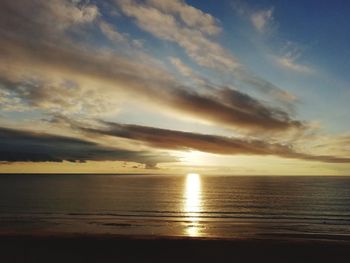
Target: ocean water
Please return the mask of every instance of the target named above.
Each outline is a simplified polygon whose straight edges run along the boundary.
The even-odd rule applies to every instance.
[[[0,175],[0,233],[88,233],[132,235],[182,236],[224,238],[262,238],[266,237],[325,238],[342,239],[350,237],[350,177],[324,177],[228,176],[202,176],[194,174],[172,176],[163,175],[43,175]]]

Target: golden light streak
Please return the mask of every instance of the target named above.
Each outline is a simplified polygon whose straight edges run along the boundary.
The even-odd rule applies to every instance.
[[[187,218],[191,223],[187,226],[185,231],[186,235],[191,236],[200,236],[199,212],[201,212],[201,183],[200,175],[195,173],[189,173],[186,177],[185,185],[184,200],[185,198],[184,207],[184,211]]]

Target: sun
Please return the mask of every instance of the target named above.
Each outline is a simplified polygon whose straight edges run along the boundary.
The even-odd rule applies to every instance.
[[[199,165],[203,163],[203,159],[204,153],[199,151],[194,151],[190,150],[192,151],[181,152],[180,157],[181,161],[186,164],[189,165]]]

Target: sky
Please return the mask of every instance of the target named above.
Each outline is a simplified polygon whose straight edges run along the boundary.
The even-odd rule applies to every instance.
[[[0,8],[0,173],[186,173],[248,175],[348,175],[350,171],[350,130],[349,111],[350,87],[349,15],[350,2],[344,1],[301,1],[186,0],[94,0],[29,0],[23,1],[1,0]]]

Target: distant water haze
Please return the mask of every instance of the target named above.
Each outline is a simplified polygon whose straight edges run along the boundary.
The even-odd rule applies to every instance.
[[[229,176],[207,176],[192,173],[185,175],[67,175],[0,175],[0,232],[5,233],[91,233],[134,235],[178,236],[231,238],[287,236],[334,237],[350,236],[350,177],[323,177]]]

